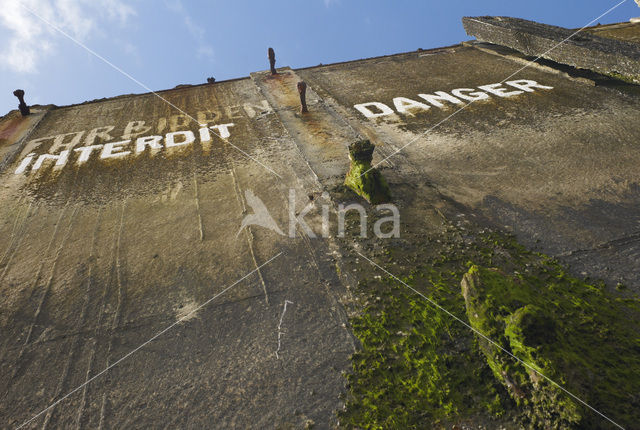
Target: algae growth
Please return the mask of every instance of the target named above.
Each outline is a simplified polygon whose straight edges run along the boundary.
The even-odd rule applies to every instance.
[[[637,333],[637,314],[630,320],[620,315],[632,315],[633,310],[616,302],[602,284],[592,284],[567,275],[558,264],[543,258],[543,264],[536,274],[521,273],[508,275],[497,270],[473,266],[464,278],[468,293],[466,299],[468,316],[471,324],[527,364],[516,362],[493,346],[480,339],[481,348],[495,376],[508,388],[512,397],[534,424],[546,428],[600,428],[602,418],[596,417],[577,400],[565,393],[543,376],[559,383],[580,399],[591,405],[596,404],[614,419],[630,424],[640,407],[640,401],[634,397],[639,388],[640,344]]]
[[[388,246],[370,245],[372,253],[381,265],[389,267],[407,284],[491,338],[517,357],[530,364],[528,368],[475,335],[472,331],[391,277],[368,274],[355,291],[359,303],[351,318],[354,333],[361,342],[361,349],[352,357],[353,371],[347,375],[348,385],[345,410],[339,413],[341,426],[348,428],[449,428],[468,425],[474,428],[616,428],[612,424],[542,378],[532,368],[552,379],[621,425],[631,429],[637,423],[640,409],[640,349],[638,300],[613,296],[602,283],[593,283],[570,276],[558,262],[544,255],[527,251],[511,237],[493,232],[470,233],[450,226],[445,233],[418,240],[414,238]],[[471,305],[468,310],[461,289],[461,281],[466,273],[475,286],[467,291]]]
[[[350,169],[345,179],[344,184],[350,188],[357,194],[364,198],[371,204],[378,204],[387,202],[391,200],[391,195],[389,187],[381,173],[371,165],[372,157],[375,146],[368,140],[362,140],[354,143],[349,146]]]

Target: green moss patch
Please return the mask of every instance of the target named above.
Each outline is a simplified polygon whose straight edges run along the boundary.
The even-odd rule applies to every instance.
[[[345,179],[344,184],[372,204],[378,204],[388,202],[392,199],[389,187],[381,173],[371,165],[372,155],[375,147],[367,140],[361,140],[349,146],[351,164],[350,169]]]
[[[604,285],[591,284],[567,275],[560,266],[548,260],[538,273],[506,275],[499,270],[473,266],[463,279],[469,322],[476,328],[529,365],[525,366],[483,339],[478,341],[496,378],[504,384],[522,411],[537,427],[552,428],[598,428],[603,420],[540,375],[540,373],[557,382],[581,399],[615,420],[631,424],[640,407],[640,402],[636,395],[640,390],[640,344],[636,317],[630,321],[622,315],[630,314],[630,309],[625,309],[605,290]]]
[[[599,283],[590,283],[568,275],[558,262],[543,255],[527,251],[511,237],[491,232],[470,233],[452,227],[441,235],[419,238],[414,236],[388,246],[370,245],[367,254],[411,286],[461,319],[468,322],[520,358],[623,426],[633,428],[640,418],[640,335],[638,300],[615,296]],[[616,428],[608,422],[547,382],[503,352],[481,340],[469,329],[394,279],[375,272],[363,262],[352,262],[362,279],[355,292],[358,302],[352,311],[351,325],[362,346],[353,357],[353,371],[347,375],[348,385],[345,410],[339,413],[341,426],[348,428],[450,428],[454,425],[490,428]],[[475,287],[468,291],[469,309],[460,288],[462,277],[474,275]]]

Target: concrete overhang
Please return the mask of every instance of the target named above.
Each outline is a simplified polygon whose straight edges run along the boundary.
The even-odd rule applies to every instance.
[[[521,19],[508,17],[464,17],[462,21],[466,32],[481,41],[505,46],[531,56],[539,57],[575,67],[586,69],[602,74],[611,75],[636,82],[640,82],[640,46],[622,40],[600,37],[592,33],[583,32]]]
[[[584,31],[600,37],[614,39],[626,42],[638,44],[640,45],[640,18],[632,18],[630,22],[626,22],[603,25],[599,25],[587,28]]]

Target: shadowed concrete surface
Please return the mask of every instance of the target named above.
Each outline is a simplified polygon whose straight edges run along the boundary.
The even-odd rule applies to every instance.
[[[164,91],[159,94],[184,113],[150,93],[63,107],[32,108],[32,115],[22,119],[14,111],[0,120],[0,350],[0,421],[7,427],[17,427],[78,387],[69,397],[28,423],[27,428],[140,428],[145,427],[292,428],[337,426],[335,411],[341,409],[349,357],[357,348],[343,305],[350,302],[349,286],[360,275],[341,272],[342,247],[331,238],[312,237],[290,220],[312,203],[317,214],[321,205],[334,204],[324,192],[340,185],[349,167],[347,145],[364,136],[376,145],[373,162],[389,180],[394,198],[412,232],[441,230],[442,212],[511,232],[528,246],[562,258],[577,275],[604,279],[610,285],[623,282],[637,295],[640,287],[640,201],[637,141],[640,109],[637,91],[572,77],[552,65],[524,67],[519,58],[478,43],[298,70],[281,68],[275,76],[261,71],[243,79]],[[262,201],[280,230],[242,224],[245,216],[257,213],[256,198]],[[296,84],[306,81],[309,114],[301,114]],[[181,321],[104,374],[99,373],[177,321]],[[316,234],[322,229],[318,218],[306,218]],[[370,272],[369,264],[361,260],[355,271]]]

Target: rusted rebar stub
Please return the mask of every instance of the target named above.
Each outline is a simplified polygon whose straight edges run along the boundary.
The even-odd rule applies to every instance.
[[[369,140],[359,140],[349,145],[349,156],[352,161],[364,162],[371,163],[373,154],[375,147]]]
[[[389,187],[381,173],[374,167],[371,164],[375,147],[369,140],[360,140],[349,145],[350,168],[345,179],[344,184],[372,204],[379,204],[391,201],[391,193]]]
[[[307,113],[308,111],[306,103],[306,92],[307,86],[305,82],[301,81],[297,83],[297,88],[300,95],[301,111],[301,113]]]
[[[19,100],[19,104],[18,106],[22,116],[27,116],[30,114],[30,110],[28,106],[25,102],[24,100],[24,96],[25,92],[21,89],[16,89],[13,93],[18,99]]]
[[[269,47],[268,50],[268,56],[270,64],[270,70],[272,75],[276,75],[277,73],[275,66],[276,60],[275,56],[275,52],[273,48]]]

